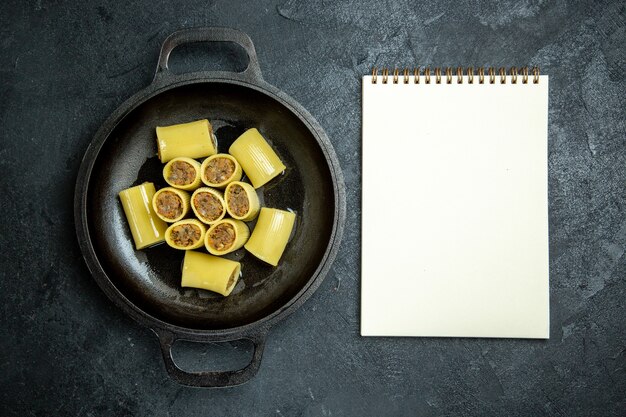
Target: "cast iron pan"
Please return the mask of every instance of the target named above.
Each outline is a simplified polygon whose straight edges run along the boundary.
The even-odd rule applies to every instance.
[[[309,113],[291,98],[263,80],[254,47],[249,37],[240,31],[224,28],[200,28],[179,31],[169,36],[163,44],[153,82],[121,105],[100,128],[84,155],[77,180],[74,205],[77,234],[82,252],[89,269],[102,290],[123,310],[137,321],[153,330],[158,336],[167,371],[172,378],[182,384],[206,387],[221,387],[241,384],[253,377],[259,369],[266,336],[270,327],[302,305],[320,285],[337,252],[343,230],[345,215],[345,188],[338,160],[324,131]],[[155,126],[186,122],[207,117],[214,125],[220,152],[226,152],[231,142],[248,128],[255,127],[266,137],[288,167],[285,174],[273,180],[259,191],[263,206],[294,210],[298,214],[295,231],[278,267],[266,265],[241,248],[230,257],[243,263],[243,276],[229,297],[202,290],[180,288],[182,253],[163,245],[140,251],[135,251],[118,196],[120,190],[150,180],[158,187],[165,186],[161,173],[162,165],[156,156]],[[227,341],[247,338],[255,344],[251,364],[240,370],[221,372],[187,372],[176,366],[170,350],[177,339],[201,342]],[[168,69],[168,58],[173,49],[180,45],[192,42],[234,42],[246,50],[249,60],[248,67],[241,73],[216,71],[175,74]]]

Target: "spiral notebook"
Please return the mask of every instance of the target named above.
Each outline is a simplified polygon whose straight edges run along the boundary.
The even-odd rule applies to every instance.
[[[536,69],[438,69],[430,70],[382,70],[363,77],[362,170],[362,235],[361,334],[367,336],[502,337],[511,338],[549,338],[547,144],[548,78]]]

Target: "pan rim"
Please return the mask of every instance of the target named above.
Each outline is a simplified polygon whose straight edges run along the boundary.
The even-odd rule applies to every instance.
[[[191,74],[170,77],[166,80],[157,80],[131,96],[116,108],[99,128],[88,145],[83,156],[76,181],[74,197],[74,215],[76,231],[82,256],[92,276],[106,295],[121,309],[139,323],[155,331],[168,331],[174,333],[181,339],[194,340],[225,340],[265,332],[272,326],[292,313],[306,301],[322,283],[337,255],[341,241],[346,213],[345,184],[339,162],[331,142],[319,124],[308,111],[284,92],[262,80],[250,81],[235,74],[226,75],[218,73],[212,76]],[[289,301],[269,314],[257,320],[240,326],[217,329],[205,329],[175,325],[148,313],[132,302],[113,282],[105,271],[95,250],[88,226],[87,211],[88,192],[93,168],[103,146],[116,126],[131,112],[150,99],[175,88],[197,83],[225,83],[252,89],[275,100],[302,121],[313,136],[324,155],[332,180],[334,199],[334,216],[330,237],[320,263],[307,282]]]

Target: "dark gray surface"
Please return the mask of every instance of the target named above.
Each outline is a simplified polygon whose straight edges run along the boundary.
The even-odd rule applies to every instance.
[[[388,3],[377,1],[320,2],[186,2],[180,5],[152,1],[64,4],[41,0],[3,2],[0,6],[0,155],[3,221],[0,225],[0,415],[160,416],[173,415],[319,416],[510,415],[600,416],[623,415],[626,404],[626,307],[626,250],[625,10],[621,2],[547,2],[519,5],[514,2],[438,2]],[[167,379],[154,335],[129,320],[103,295],[87,272],[75,241],[71,208],[74,180],[82,154],[98,126],[119,103],[151,81],[161,40],[177,28],[203,25],[233,26],[248,32],[255,43],[264,77],[302,103],[321,122],[337,149],[348,187],[347,232],[332,273],[303,308],[271,331],[259,376],[243,387],[213,391],[184,388]],[[359,329],[360,76],[377,66],[392,65],[539,65],[551,78],[549,143],[551,286],[551,337],[550,341],[360,338]],[[208,364],[232,366],[245,362],[246,345],[238,344],[178,351],[190,366]],[[189,59],[178,53],[180,68],[206,68],[202,61],[215,57],[193,48]]]

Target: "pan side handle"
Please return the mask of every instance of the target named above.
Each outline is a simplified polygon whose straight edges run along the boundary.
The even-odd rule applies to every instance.
[[[202,27],[185,29],[174,32],[165,39],[162,45],[155,74],[154,81],[169,77],[173,75],[168,66],[169,57],[173,50],[180,45],[199,42],[232,42],[238,45],[246,51],[249,60],[247,68],[243,71],[239,73],[214,71],[209,73],[213,75],[226,74],[230,76],[235,75],[246,80],[253,82],[262,81],[262,76],[255,48],[250,37],[245,33],[237,29],[222,27]]]
[[[224,339],[218,341],[227,341],[244,339],[249,340],[253,343],[254,349],[251,362],[242,369],[230,371],[215,371],[189,372],[178,367],[174,361],[172,354],[172,346],[178,340],[188,340],[185,338],[180,338],[170,331],[158,329],[153,329],[159,339],[162,354],[166,369],[171,378],[183,385],[196,387],[215,388],[235,386],[243,384],[247,382],[256,375],[259,369],[264,349],[266,336],[266,332],[243,336],[230,339]]]

